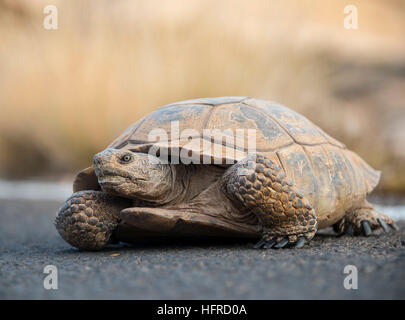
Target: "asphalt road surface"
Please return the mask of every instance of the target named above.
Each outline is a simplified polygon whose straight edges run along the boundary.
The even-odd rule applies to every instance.
[[[399,221],[400,231],[369,237],[337,237],[330,232],[317,235],[309,245],[300,250],[286,249],[265,251],[252,249],[252,244],[240,241],[224,242],[163,243],[150,245],[127,246],[123,245],[101,252],[81,252],[71,247],[60,238],[53,225],[53,218],[61,202],[26,200],[4,200],[0,201],[0,298],[5,299],[376,299],[405,298],[405,221]],[[43,283],[46,276],[43,269],[48,265],[55,265],[58,271],[58,290],[45,290]],[[344,269],[348,264],[357,267],[358,290],[346,290],[343,284],[346,276]]]

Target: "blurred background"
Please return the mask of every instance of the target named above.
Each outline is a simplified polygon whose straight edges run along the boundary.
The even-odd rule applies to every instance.
[[[89,165],[94,154],[103,149],[131,123],[162,105],[186,99],[232,95],[245,95],[277,101],[303,114],[330,134],[358,153],[375,168],[383,171],[382,181],[378,188],[380,192],[405,193],[405,0],[348,0],[344,1],[298,0],[279,1],[259,0],[216,0],[80,1],[0,0],[0,179],[15,180],[70,180],[76,171]],[[43,7],[49,3],[58,7],[58,30],[45,30]],[[358,8],[358,30],[344,29],[344,9],[350,3]]]

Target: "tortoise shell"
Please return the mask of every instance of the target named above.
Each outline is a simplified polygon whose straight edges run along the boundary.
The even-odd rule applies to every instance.
[[[275,151],[280,151],[294,145],[309,146],[331,145],[341,149],[345,149],[344,145],[328,135],[303,116],[282,105],[273,102],[243,97],[222,97],[220,98],[212,98],[189,100],[163,106],[130,126],[124,133],[111,143],[109,147],[120,149],[122,148],[137,152],[148,152],[152,146],[170,149],[174,147],[185,148],[199,155],[201,159],[205,156],[225,165],[227,160],[232,160],[227,164],[232,164],[246,156],[249,147],[266,155]],[[213,140],[206,134],[207,130],[219,130],[222,135],[222,139]],[[150,135],[156,128],[167,132],[166,136],[159,136],[154,139],[154,135]],[[254,144],[249,143],[249,131],[255,134]],[[204,148],[204,143],[208,139],[210,148]],[[243,130],[241,137],[237,135],[237,130]]]
[[[131,125],[126,131],[108,146],[119,149],[123,148],[136,152],[150,152],[152,147],[161,154],[167,152],[173,162],[173,148],[184,151],[195,161],[209,160],[209,163],[227,167],[247,156],[251,149],[256,153],[264,155],[279,165],[287,175],[319,211],[326,212],[340,203],[349,203],[369,192],[378,184],[380,174],[363,161],[359,156],[347,149],[344,144],[331,137],[305,117],[278,103],[246,97],[221,97],[190,100],[170,104],[160,108]],[[83,190],[85,186],[84,179],[78,178],[75,183],[75,191]],[[217,134],[211,135],[207,134],[207,129],[220,130],[223,139],[217,139]],[[256,134],[252,139],[249,133],[251,129]],[[87,174],[92,175],[94,183],[94,175],[89,168]]]

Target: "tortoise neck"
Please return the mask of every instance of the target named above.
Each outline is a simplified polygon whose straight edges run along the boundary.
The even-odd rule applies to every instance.
[[[172,186],[171,191],[164,204],[171,205],[190,201],[203,192],[218,180],[223,174],[225,170],[224,168],[211,165],[201,165],[191,164],[187,165],[181,164],[174,165],[170,163],[172,175]]]
[[[170,168],[172,185],[169,191],[156,203],[160,206],[165,205],[175,205],[179,203],[188,202],[193,199],[217,181],[223,174],[225,170],[224,168],[211,165],[197,165],[191,164],[187,165],[181,164],[168,164]]]
[[[170,166],[171,178],[172,184],[170,190],[156,203],[160,206],[161,205],[173,205],[181,202],[187,196],[187,192],[190,181],[191,174],[189,169],[185,165],[179,164],[178,165],[168,164]]]

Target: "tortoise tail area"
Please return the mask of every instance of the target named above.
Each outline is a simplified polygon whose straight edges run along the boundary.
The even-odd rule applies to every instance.
[[[349,150],[348,151],[349,156],[352,160],[352,163],[356,166],[359,173],[363,176],[366,189],[366,192],[369,193],[374,190],[374,189],[378,184],[380,180],[381,174],[381,172],[374,169],[369,165],[359,156],[355,153]]]

